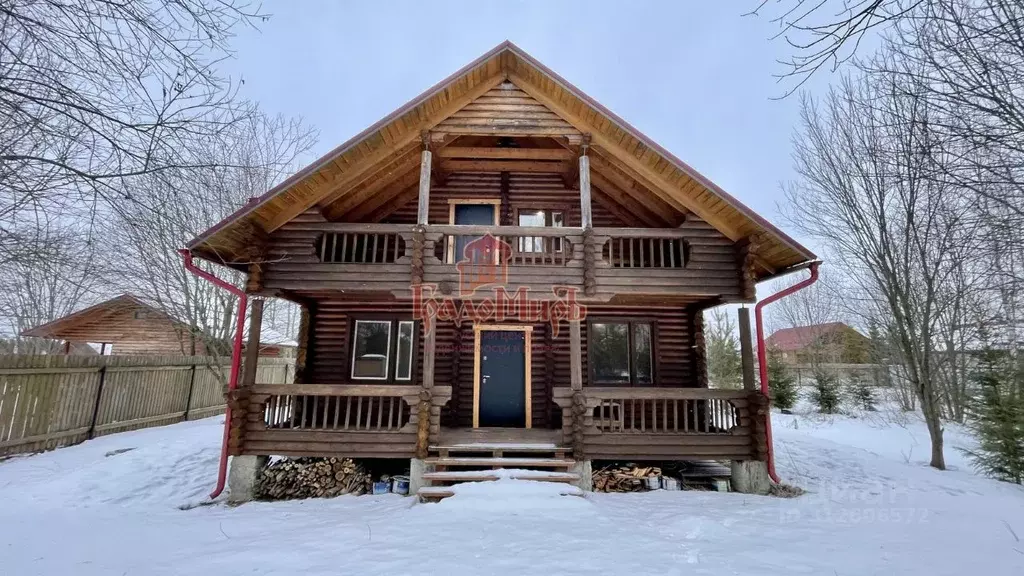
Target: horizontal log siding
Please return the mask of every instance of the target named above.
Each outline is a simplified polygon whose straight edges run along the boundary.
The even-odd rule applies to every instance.
[[[324,300],[316,303],[312,315],[313,332],[307,363],[312,382],[348,382],[350,372],[350,345],[348,333],[351,319],[382,314],[396,314],[411,317],[411,305],[406,302],[354,302],[342,300]],[[686,310],[677,306],[590,305],[587,313],[595,317],[626,320],[641,318],[654,320],[656,327],[655,356],[655,387],[697,387],[692,375],[692,340]],[[474,342],[472,323],[464,322],[458,327],[452,321],[437,323],[437,351],[435,363],[435,386],[453,386],[453,398],[442,410],[442,425],[456,427],[472,426]],[[549,407],[550,399],[548,391],[551,387],[569,386],[570,376],[569,326],[563,322],[557,336],[552,338],[553,371],[548,373],[546,357],[545,332],[551,328],[545,323],[534,324],[532,370],[533,426],[541,429],[560,426],[560,414],[556,406]],[[584,386],[589,385],[589,370],[587,350],[587,328],[584,322],[582,333],[584,372]],[[422,341],[421,337],[413,384],[421,383],[422,367]],[[454,370],[453,358],[457,353],[459,357],[457,375]]]
[[[566,212],[566,227],[577,227],[581,226],[579,190],[566,189],[560,176],[552,174],[533,174],[511,172],[510,178],[509,202],[513,208],[563,208]],[[450,199],[500,199],[500,172],[488,173],[457,173],[450,175],[444,185],[431,187],[429,224],[450,224]],[[599,204],[594,203],[592,207],[594,227],[621,227],[644,226],[639,220],[623,221]],[[415,224],[417,216],[417,201],[412,199],[400,207],[383,221],[389,223]],[[513,225],[519,224],[513,220]]]
[[[354,302],[342,300],[322,300],[316,302],[311,313],[312,336],[308,344],[307,359],[308,381],[318,383],[337,383],[350,381],[351,367],[351,357],[349,328],[352,319],[376,317],[383,315],[403,319],[412,319],[412,307],[410,302]],[[417,385],[421,382],[422,366],[422,338],[420,338],[420,349],[416,351],[414,374],[412,382],[397,382],[401,384]],[[442,327],[438,334],[442,336],[448,328]],[[364,381],[372,385],[375,381]],[[438,365],[442,359],[438,356]]]

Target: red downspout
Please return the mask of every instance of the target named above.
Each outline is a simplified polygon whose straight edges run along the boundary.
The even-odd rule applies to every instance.
[[[236,330],[233,345],[231,366],[228,384],[229,393],[237,388],[241,357],[245,316],[247,305],[247,296],[244,291],[212,274],[200,269],[193,264],[191,253],[186,249],[181,249],[177,252],[183,256],[185,268],[195,275],[206,280],[211,283],[236,295],[239,299]],[[227,471],[229,435],[232,415],[230,402],[226,406],[224,429],[222,443],[222,449],[219,464],[217,484],[209,496],[212,500],[221,494],[225,486]]]
[[[769,384],[766,351],[764,336],[762,312],[763,307],[809,286],[818,280],[818,268],[821,262],[812,262],[809,266],[810,276],[805,280],[769,296],[755,305],[755,316],[759,369],[762,395],[769,396]],[[772,480],[776,483],[780,483],[775,467],[771,418],[770,412],[766,416],[766,436],[768,460],[768,472]]]

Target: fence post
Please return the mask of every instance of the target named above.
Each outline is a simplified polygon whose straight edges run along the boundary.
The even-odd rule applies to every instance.
[[[87,435],[87,439],[93,439],[95,435],[95,429],[99,411],[103,395],[105,376],[107,365],[106,357],[102,357],[102,364],[99,370],[99,382],[97,388],[96,399],[94,405],[89,427]]]
[[[192,363],[190,380],[184,413],[183,421],[188,421],[189,419],[196,375],[197,367],[194,358]]]

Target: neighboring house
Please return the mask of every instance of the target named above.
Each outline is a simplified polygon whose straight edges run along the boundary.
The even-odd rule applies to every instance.
[[[22,331],[21,336],[63,341],[62,351],[66,354],[79,354],[91,350],[95,353],[110,355],[205,355],[207,351],[206,339],[196,335],[187,323],[176,319],[132,295],[124,294],[42,325]],[[293,355],[295,344],[265,329],[261,333],[260,355],[271,357]],[[222,350],[230,352],[230,344],[226,344]]]
[[[871,340],[855,329],[841,322],[829,323],[781,329],[770,335],[765,341],[767,348],[781,353],[782,360],[790,364],[814,364],[818,363],[841,364],[855,364],[868,363],[870,359]]]
[[[235,455],[345,456],[367,458],[417,458],[429,467],[503,466],[503,459],[455,458],[456,452],[533,453],[537,466],[564,467],[594,459],[637,461],[696,459],[765,460],[764,396],[755,390],[751,370],[744,390],[709,390],[701,321],[703,309],[723,304],[755,302],[755,282],[812,265],[815,255],[517,47],[504,43],[200,235],[187,246],[192,255],[248,273],[247,292],[295,301],[304,310],[295,387],[243,380],[231,403],[234,412],[229,452]]]

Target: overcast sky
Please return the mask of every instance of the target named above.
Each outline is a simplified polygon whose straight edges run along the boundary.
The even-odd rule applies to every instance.
[[[777,206],[783,199],[779,182],[791,179],[790,140],[797,121],[798,98],[775,99],[785,91],[773,76],[783,69],[776,61],[789,55],[785,44],[768,40],[776,30],[766,17],[742,16],[755,1],[573,2],[543,1],[460,2],[439,0],[402,2],[369,0],[357,1],[265,0],[264,11],[273,16],[256,31],[243,31],[234,43],[238,57],[228,64],[232,75],[244,77],[243,95],[259,101],[266,111],[301,117],[320,130],[321,138],[314,152],[317,157],[346,140],[507,38],[757,211],[799,238],[799,233],[781,219]],[[825,73],[813,79],[816,92],[831,79]]]

